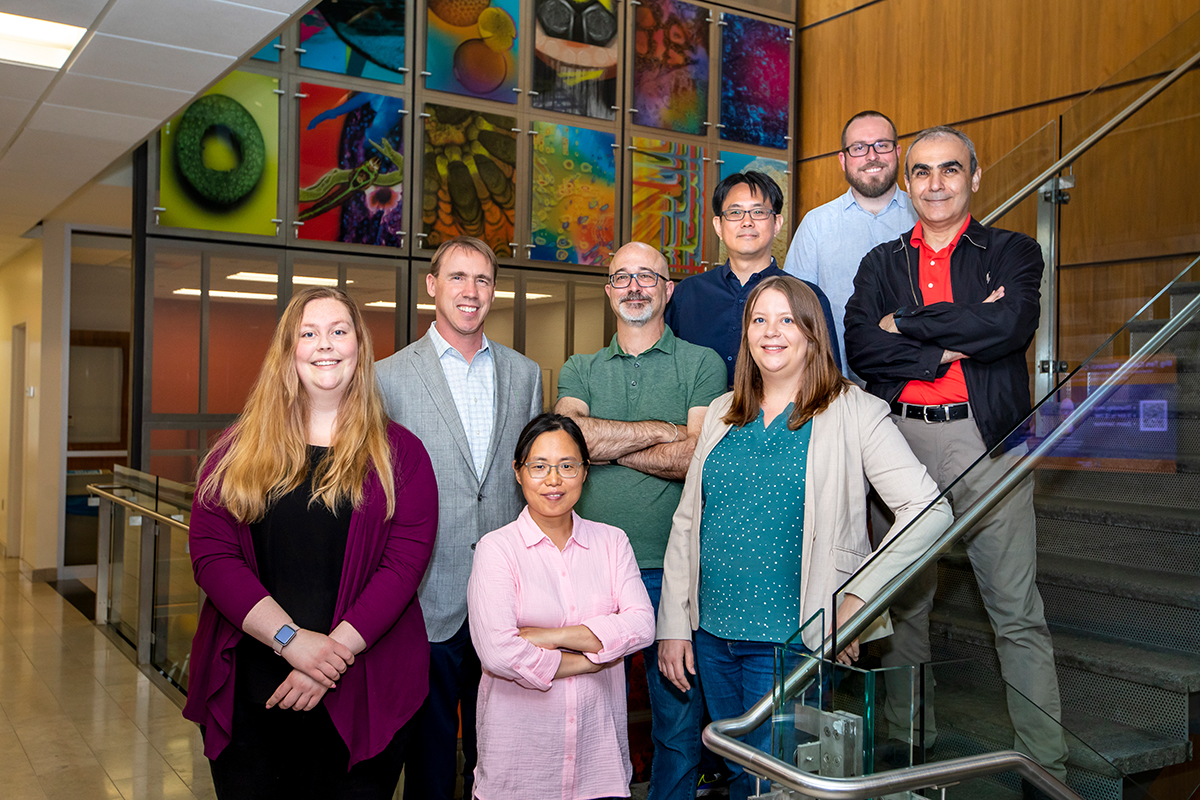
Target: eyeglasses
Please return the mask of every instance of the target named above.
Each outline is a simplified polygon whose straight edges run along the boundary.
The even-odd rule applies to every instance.
[[[619,289],[628,287],[635,279],[637,285],[643,288],[650,288],[656,286],[662,276],[654,272],[640,272],[633,274],[620,272],[610,275],[608,281],[611,286]]]
[[[528,463],[521,464],[533,479],[540,481],[548,477],[552,469],[558,474],[560,478],[569,480],[579,477],[585,465],[581,462],[562,462],[558,464],[550,464],[543,462]]]
[[[748,212],[752,220],[761,221],[768,219],[776,214],[773,210],[761,207],[756,207],[748,210],[740,209],[730,209],[721,212],[721,216],[727,220],[735,222],[741,221]]]
[[[843,151],[852,157],[861,157],[867,154],[873,148],[877,154],[885,154],[893,152],[897,144],[895,140],[879,140],[872,143],[855,142],[844,148]]]

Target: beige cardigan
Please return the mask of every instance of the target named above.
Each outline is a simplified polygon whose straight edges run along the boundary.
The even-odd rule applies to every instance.
[[[853,385],[815,417],[808,451],[800,595],[800,616],[797,627],[824,607],[826,629],[831,623],[830,601],[834,591],[848,581],[872,551],[867,532],[867,480],[894,512],[897,520],[886,536],[889,541],[938,497],[938,488],[888,416],[889,405]],[[698,591],[703,466],[709,454],[731,427],[722,420],[732,404],[732,393],[727,393],[710,404],[689,469],[680,503],[674,515],[666,553],[657,631],[657,639],[688,639],[699,626]],[[894,576],[928,549],[953,520],[949,504],[943,499],[855,579],[847,591],[867,601]],[[868,628],[863,641],[891,633],[886,614]],[[805,631],[804,644],[815,651],[822,640],[815,624]]]

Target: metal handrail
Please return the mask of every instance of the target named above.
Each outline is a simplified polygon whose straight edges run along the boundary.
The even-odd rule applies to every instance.
[[[774,707],[774,692],[768,693],[740,717],[711,722],[703,731],[703,741],[713,752],[741,764],[755,774],[823,800],[859,800],[885,793],[943,785],[1014,769],[1055,800],[1081,800],[1079,796],[1026,756],[1012,751],[1002,751],[852,778],[828,778],[805,772],[732,737],[744,736],[771,718]],[[1025,478],[1070,431],[1111,395],[1136,367],[1147,360],[1200,313],[1200,296],[1196,296],[1177,314],[1172,316],[1136,353],[1123,363],[1030,453],[1009,471],[959,517],[927,551],[897,575],[841,627],[824,640],[822,651],[836,652],[836,641],[850,641],[860,635],[907,587],[910,581],[932,564]],[[788,700],[813,679],[819,661],[807,660],[784,680],[783,697]],[[1055,390],[1065,385],[1085,365],[1081,364],[1061,381]]]
[[[141,515],[149,517],[160,523],[170,525],[185,531],[189,530],[188,524],[154,511],[146,507],[107,491],[114,488],[125,488],[117,484],[104,485],[90,484],[86,488],[91,493],[136,511]]]
[[[1200,51],[1198,51],[1084,140],[998,207],[984,217],[981,221],[983,225],[990,225],[1036,191],[1062,170],[1071,164],[1100,140],[1200,62]]]

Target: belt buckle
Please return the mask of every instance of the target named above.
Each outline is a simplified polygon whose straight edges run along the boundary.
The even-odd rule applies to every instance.
[[[931,406],[924,407],[924,421],[928,424],[932,424],[948,420],[947,406],[943,405]],[[940,412],[941,416],[940,420],[936,415]]]

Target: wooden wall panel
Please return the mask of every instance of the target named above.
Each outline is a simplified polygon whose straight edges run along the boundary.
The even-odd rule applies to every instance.
[[[1190,72],[1083,156],[1075,165],[1076,187],[1071,193],[1071,203],[1061,210],[1061,264],[1149,258],[1177,253],[1200,251],[1200,195],[1192,165],[1200,162],[1200,71]]]
[[[902,135],[933,125],[974,119],[1091,90],[1200,8],[1198,0],[889,0],[885,0],[800,32],[800,102],[798,156],[804,158],[836,151],[842,123],[863,108],[877,108],[893,116]],[[821,0],[817,8],[834,10],[845,6],[835,0]]]
[[[798,26],[803,27],[811,25],[879,1],[880,0],[800,0],[799,19]]]
[[[1159,260],[1088,265],[1061,269],[1059,273],[1060,358],[1069,361],[1072,368],[1086,358],[1142,306],[1192,261],[1192,257],[1177,257]],[[1120,336],[1104,350],[1103,356],[1129,356],[1129,336]],[[1166,319],[1169,315],[1169,301],[1163,297],[1142,319]]]

